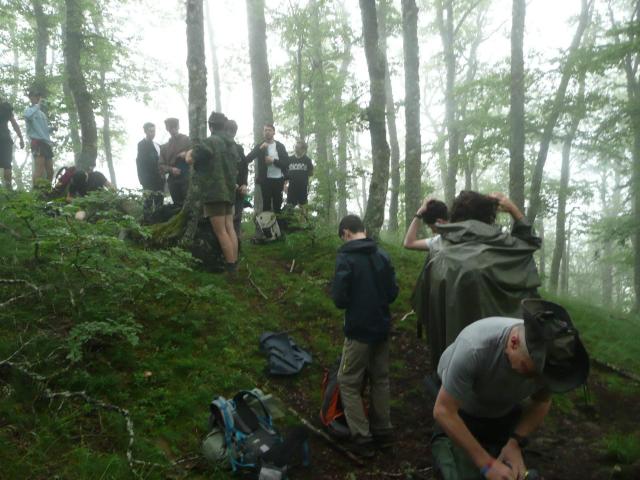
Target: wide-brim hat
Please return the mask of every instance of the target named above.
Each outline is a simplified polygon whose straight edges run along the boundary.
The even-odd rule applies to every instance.
[[[522,301],[526,345],[537,371],[541,376],[546,386],[551,392],[560,393],[569,391],[585,383],[589,373],[590,367],[589,356],[568,313],[562,306],[555,303],[539,299],[528,299]]]

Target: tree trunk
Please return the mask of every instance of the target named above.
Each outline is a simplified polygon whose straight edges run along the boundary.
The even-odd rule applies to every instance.
[[[546,252],[547,252],[545,240],[545,226],[544,219],[540,219],[537,228],[539,237],[541,241],[540,253],[539,268],[540,277],[545,280],[546,272]]]
[[[347,189],[348,167],[347,161],[349,137],[347,125],[348,120],[343,110],[337,126],[338,130],[338,170],[336,174],[338,205],[338,220],[348,214],[347,205],[348,194]],[[341,88],[337,95],[340,102],[348,73],[348,69],[351,62],[351,46],[349,38],[344,38],[345,43],[345,47],[340,68],[340,78],[345,81],[341,86]]]
[[[388,0],[381,0],[378,8],[380,23],[380,48],[385,60],[385,86],[386,108],[386,119],[389,132],[390,158],[391,197],[390,199],[388,228],[390,232],[397,232],[399,227],[398,222],[400,175],[399,161],[400,153],[396,122],[396,116],[390,72],[387,55],[387,39],[389,34],[387,26],[387,19],[391,6]]]
[[[560,291],[561,295],[565,296],[569,296],[569,283],[570,265],[571,243],[571,225],[567,232],[565,247],[565,251],[562,260],[562,274],[560,284]]]
[[[563,253],[565,241],[566,208],[568,193],[570,173],[570,165],[572,144],[581,121],[584,115],[585,73],[583,70],[578,81],[579,87],[575,112],[572,116],[571,123],[568,131],[563,143],[562,157],[561,174],[558,198],[558,210],[556,218],[556,235],[555,244],[551,267],[550,278],[550,290],[556,295],[558,287],[560,266],[561,260]]]
[[[211,0],[205,0],[204,5],[208,36],[211,53],[214,94],[214,102],[215,100],[214,110],[218,112],[222,112],[221,97],[221,92],[219,68],[217,53],[217,47],[215,39],[215,31],[213,23],[213,19],[210,13],[210,4]]]
[[[97,130],[91,95],[88,90],[81,66],[81,54],[83,46],[83,35],[84,13],[82,7],[82,0],[65,0],[66,12],[66,36],[64,44],[65,66],[70,90],[77,110],[80,126],[82,147],[76,165],[82,169],[89,169],[95,167],[97,155]]]
[[[564,101],[567,87],[574,70],[577,57],[577,52],[581,42],[582,37],[590,21],[593,2],[595,0],[582,0],[582,8],[578,25],[572,41],[562,73],[560,84],[556,93],[549,116],[545,123],[534,170],[532,176],[529,206],[527,217],[532,224],[540,209],[541,202],[540,193],[544,167],[546,160],[554,129],[558,119],[564,107]]]
[[[32,0],[33,13],[36,24],[36,34],[35,77],[37,85],[42,89],[45,85],[45,73],[47,50],[49,42],[49,36],[48,19],[44,12],[42,0]]]
[[[303,89],[303,64],[302,66],[303,57],[304,37],[299,35],[296,56],[296,93],[298,104],[298,135],[299,139],[304,141],[306,137],[305,124],[305,97]]]
[[[419,67],[419,49],[417,28],[418,10],[415,0],[402,0],[402,15],[403,49],[405,81],[405,196],[405,225],[409,225],[421,202],[421,146],[420,123],[420,90]]]
[[[524,212],[525,194],[525,177],[524,173],[525,165],[524,153],[525,147],[525,79],[523,45],[526,10],[526,0],[513,0],[512,11],[511,52],[510,109],[509,117],[510,133],[509,193],[510,198],[520,210]]]
[[[612,247],[612,242],[607,240],[603,240],[601,245],[599,258],[602,287],[602,305],[606,307],[612,307],[613,299],[613,270],[609,255]],[[599,188],[601,205],[603,206],[602,213],[602,218],[606,219],[612,216],[613,210],[607,199],[607,181],[611,172],[606,168],[601,172],[601,176]]]
[[[265,124],[273,122],[272,98],[266,39],[266,25],[264,11],[264,0],[246,0],[249,38],[249,47],[252,87],[253,101],[253,126],[254,140],[256,144],[261,142],[263,138],[263,128]],[[259,213],[262,209],[260,186],[256,182],[254,198],[254,212]],[[255,170],[257,179],[257,167]]]
[[[205,54],[204,35],[203,0],[187,0],[186,5],[187,66],[189,81],[188,99],[189,103],[189,135],[193,143],[207,137],[207,114],[206,110],[207,86],[207,74]]]
[[[442,42],[446,71],[445,102],[445,119],[447,130],[448,157],[446,181],[444,186],[446,203],[451,205],[456,193],[456,179],[458,170],[459,154],[459,135],[457,123],[457,104],[455,94],[456,68],[456,62],[454,41],[453,0],[437,0],[436,9],[437,23]]]
[[[100,71],[100,88],[102,92],[101,99],[101,115],[103,119],[102,135],[105,158],[109,173],[111,184],[117,188],[117,183],[112,150],[110,123],[110,109],[109,98],[106,87],[106,72],[104,68]]]
[[[370,83],[370,101],[367,111],[371,141],[373,167],[372,176],[369,188],[369,195],[364,222],[368,233],[372,238],[377,238],[384,221],[385,207],[389,175],[389,162],[390,152],[386,137],[385,114],[385,61],[379,47],[378,26],[375,4],[374,0],[359,0],[363,27],[364,44]]]
[[[69,84],[67,76],[65,73],[62,85],[63,83],[63,91],[64,99],[69,120],[69,126],[70,136],[74,158],[74,164],[78,164],[80,154],[82,146],[80,136],[78,115]]]

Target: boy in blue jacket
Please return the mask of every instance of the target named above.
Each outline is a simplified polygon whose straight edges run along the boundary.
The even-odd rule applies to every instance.
[[[389,335],[391,319],[389,305],[396,299],[398,292],[395,272],[388,254],[377,246],[374,240],[367,238],[362,220],[357,215],[347,215],[340,221],[338,235],[346,243],[339,249],[336,264],[336,270],[332,288],[332,298],[337,307],[345,310],[344,330],[345,338],[338,378],[342,402],[348,425],[351,432],[354,451],[363,456],[373,456],[374,439],[381,446],[389,443],[391,430],[389,399]],[[369,380],[371,394],[368,420],[364,411],[361,393],[363,389],[365,378]]]

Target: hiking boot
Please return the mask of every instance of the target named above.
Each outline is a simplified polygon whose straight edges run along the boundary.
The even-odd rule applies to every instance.
[[[393,435],[389,432],[384,432],[386,433],[373,434],[373,440],[375,448],[381,451],[385,452],[391,450],[393,447],[394,440]]]
[[[237,275],[238,266],[238,262],[233,262],[229,263],[225,263],[225,269],[226,273],[233,277]]]
[[[345,444],[345,448],[352,453],[360,457],[365,458],[371,458],[375,456],[375,445],[372,438],[368,437],[357,437],[359,438],[352,439]]]

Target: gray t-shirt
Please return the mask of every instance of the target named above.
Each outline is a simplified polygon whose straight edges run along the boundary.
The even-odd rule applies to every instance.
[[[544,390],[543,386],[534,379],[525,377],[513,370],[506,355],[505,350],[509,332],[515,326],[524,323],[520,319],[501,317],[490,317],[475,322],[463,329],[455,341],[443,353],[438,365],[438,374],[442,380],[444,389],[461,403],[461,410],[473,416],[485,418],[495,418],[506,415],[518,404],[536,392]]]

